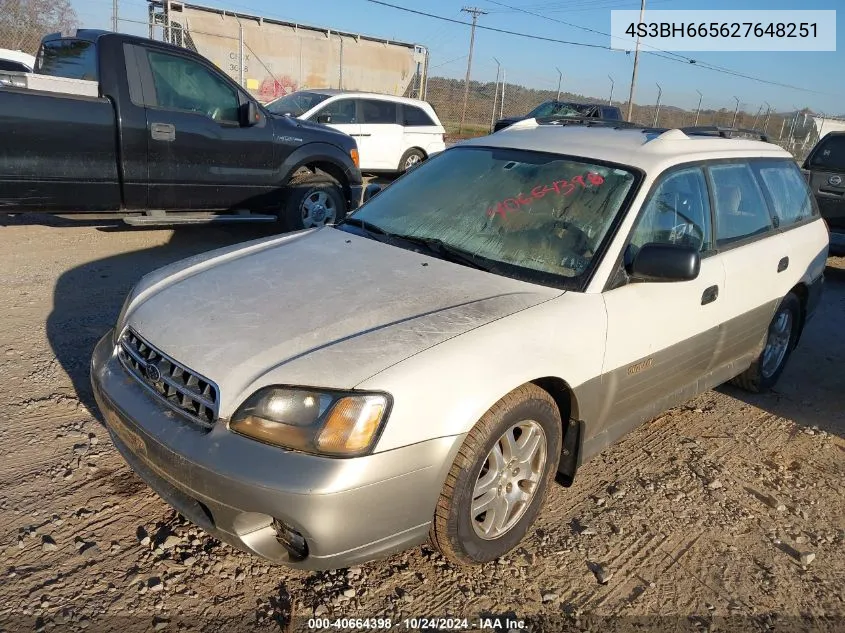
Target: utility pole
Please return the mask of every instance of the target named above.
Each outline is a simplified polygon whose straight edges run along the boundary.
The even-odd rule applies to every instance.
[[[558,101],[560,100],[561,88],[562,77],[562,73],[559,68],[555,67],[559,75],[559,78],[557,92],[557,96],[556,100]]]
[[[627,114],[626,120],[630,122],[631,120],[637,75],[640,47],[640,38],[638,35],[636,43],[634,62],[631,81]],[[641,0],[641,7],[639,19],[639,23],[643,23],[644,19],[645,4],[645,0]]]
[[[608,74],[608,78],[610,79],[611,85],[610,93],[608,103],[609,106],[612,106],[613,95],[614,89],[614,80],[612,76]]]
[[[117,32],[118,30],[118,16],[119,12],[118,7],[118,0],[113,0],[112,5],[112,31]]]
[[[731,127],[734,128],[736,127],[736,121],[738,113],[739,104],[740,102],[738,97],[734,96],[735,102],[736,100],[736,105],[732,123]]]
[[[703,94],[698,90],[695,91],[699,94],[699,98],[695,119],[694,126],[698,125],[701,108],[702,98],[703,100]]]
[[[658,89],[658,93],[655,113],[653,125],[656,129],[657,126],[659,115],[661,98],[662,94],[662,89],[659,83],[656,83]]]
[[[480,15],[485,15],[488,13],[476,7],[463,7],[462,12],[469,13],[472,17],[471,35],[470,42],[466,75],[465,80],[465,91],[461,118],[461,122],[459,128],[459,136],[462,132],[464,124],[468,100],[472,60],[475,34],[477,20]]]

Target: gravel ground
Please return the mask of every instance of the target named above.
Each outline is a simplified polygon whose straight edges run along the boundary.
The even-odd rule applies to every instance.
[[[31,215],[6,221],[0,228],[0,436],[0,631],[36,630],[211,631],[307,629],[307,617],[437,617],[449,615],[468,618],[468,627],[506,631],[504,621],[481,627],[478,617],[507,614],[538,630],[841,631],[845,629],[845,486],[845,336],[845,259],[830,259],[824,300],[774,393],[757,397],[726,386],[704,394],[650,422],[582,468],[572,488],[553,488],[535,531],[507,558],[471,571],[451,567],[427,545],[359,568],[312,574],[273,566],[224,546],[183,521],[134,476],[111,445],[92,400],[87,365],[95,342],[114,322],[126,292],[142,273],[190,255],[260,235],[253,229],[129,230],[120,226]]]

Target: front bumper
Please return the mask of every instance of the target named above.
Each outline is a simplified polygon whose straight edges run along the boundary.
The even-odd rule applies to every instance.
[[[116,355],[110,331],[96,346],[91,365],[92,389],[113,441],[133,470],[177,511],[215,537],[239,549],[291,567],[314,570],[340,568],[377,558],[425,542],[441,488],[464,436],[431,439],[418,444],[358,458],[340,459],[321,457],[271,447],[230,432],[221,420],[208,432],[172,410],[127,373]],[[272,519],[278,519],[304,536],[310,554],[302,560],[293,560],[277,539]]]

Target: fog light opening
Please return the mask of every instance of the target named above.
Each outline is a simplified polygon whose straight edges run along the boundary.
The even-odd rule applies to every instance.
[[[276,539],[287,551],[292,561],[300,561],[305,559],[308,555],[308,546],[303,536],[297,531],[275,517],[272,524],[275,531]]]

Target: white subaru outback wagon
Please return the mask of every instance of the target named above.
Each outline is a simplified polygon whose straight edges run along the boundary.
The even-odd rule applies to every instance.
[[[789,154],[770,142],[736,138],[721,130],[654,130],[579,122],[531,121],[448,149],[379,192],[342,223],[216,250],[155,271],[141,279],[126,300],[115,328],[97,344],[91,365],[94,391],[115,445],[139,476],[182,514],[209,533],[236,547],[278,563],[309,569],[341,568],[430,540],[448,559],[460,563],[487,562],[513,549],[530,528],[553,481],[571,482],[579,465],[666,408],[731,379],[751,391],[764,391],[777,381],[820,297],[829,236],[797,165]]]

